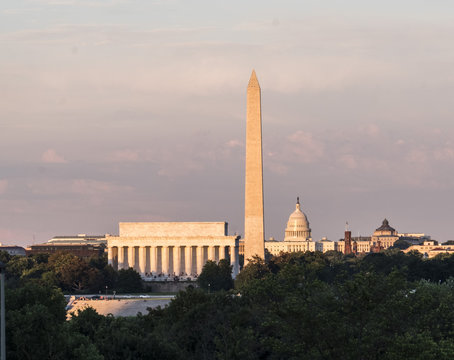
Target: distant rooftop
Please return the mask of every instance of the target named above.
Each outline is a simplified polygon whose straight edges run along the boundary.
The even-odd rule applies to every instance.
[[[104,238],[107,236],[105,235],[93,235],[79,234],[77,235],[68,235],[58,236],[54,236],[53,239],[63,239],[80,238]]]

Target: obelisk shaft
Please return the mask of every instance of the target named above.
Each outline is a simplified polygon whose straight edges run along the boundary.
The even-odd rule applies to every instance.
[[[263,259],[264,257],[264,223],[263,180],[262,151],[261,101],[261,90],[255,72],[253,70],[247,89],[247,113],[246,136],[246,154],[245,199],[245,229],[244,233],[245,249],[244,257],[246,266],[249,259],[256,255]]]

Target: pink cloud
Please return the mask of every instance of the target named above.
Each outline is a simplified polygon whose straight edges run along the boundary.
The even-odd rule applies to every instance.
[[[300,130],[291,135],[287,137],[289,148],[288,150],[293,154],[292,158],[296,156],[296,160],[300,162],[307,163],[311,163],[318,160],[323,157],[325,148],[323,143],[319,140],[315,139],[311,133],[302,131]]]
[[[376,137],[380,135],[381,131],[379,127],[375,124],[368,124],[359,131],[370,137]]]
[[[50,195],[69,194],[67,193],[82,195],[98,195],[119,192],[130,192],[133,188],[129,186],[118,185],[108,182],[88,179],[60,180],[38,179],[29,182],[27,185],[33,194],[44,195]]]
[[[424,164],[425,163],[428,161],[428,156],[427,152],[419,149],[413,149],[407,154],[406,159],[408,161],[412,163]]]
[[[119,150],[115,152],[114,153],[112,159],[115,162],[138,162],[140,157],[139,158],[139,153],[140,152],[129,149],[125,149],[123,150]]]
[[[356,169],[358,166],[358,164],[354,156],[350,154],[344,154],[346,155],[342,155],[339,160],[341,164],[349,169]]]
[[[435,159],[441,161],[450,160],[454,159],[454,149],[450,147],[446,146],[447,147],[439,148],[434,150],[433,155]]]
[[[228,147],[231,148],[242,147],[244,146],[243,143],[238,140],[234,139],[230,140],[226,143],[227,148]]]
[[[267,161],[264,166],[272,172],[281,175],[286,175],[288,172],[288,167],[278,162]]]
[[[41,157],[41,161],[45,163],[64,163],[68,162],[64,159],[64,157],[56,153],[57,152],[53,149],[48,149],[43,153]]]
[[[8,180],[4,179],[1,179],[0,182],[0,194],[4,194],[6,192],[8,185]]]
[[[88,179],[74,179],[71,185],[71,192],[74,193],[84,195],[98,195],[103,193],[126,192],[130,192],[133,188],[129,186],[122,186],[113,184],[108,182],[92,180]]]

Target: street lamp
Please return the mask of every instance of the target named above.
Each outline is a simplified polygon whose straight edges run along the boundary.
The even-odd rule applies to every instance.
[[[5,288],[4,284],[5,280],[5,264],[0,261],[0,289],[1,293],[0,298],[0,315],[1,319],[0,328],[0,356],[1,360],[6,360],[6,352],[5,329]]]

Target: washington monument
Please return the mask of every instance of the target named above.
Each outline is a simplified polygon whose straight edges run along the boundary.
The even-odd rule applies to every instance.
[[[244,264],[247,265],[249,259],[256,255],[264,260],[264,213],[263,188],[262,143],[261,108],[261,90],[254,70],[253,69],[249,82],[247,90],[247,113],[246,136],[246,160],[245,183],[245,222],[244,239],[245,243],[244,256]]]

